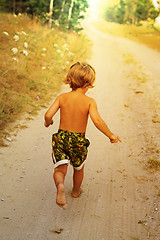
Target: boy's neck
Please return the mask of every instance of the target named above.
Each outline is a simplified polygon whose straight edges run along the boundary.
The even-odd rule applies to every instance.
[[[74,92],[80,93],[81,94],[85,94],[87,92],[88,88],[88,87],[84,88],[78,88],[75,90],[71,90]]]

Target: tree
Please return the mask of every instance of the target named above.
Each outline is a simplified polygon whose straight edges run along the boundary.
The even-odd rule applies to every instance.
[[[62,5],[61,11],[58,18],[58,22],[60,22],[61,17],[64,11],[65,1],[66,0],[63,0]]]
[[[0,9],[1,11],[6,12],[12,12],[15,13],[15,1],[14,0],[10,0],[6,1],[7,0],[1,0]],[[14,12],[13,11],[14,8]]]
[[[115,11],[115,21],[121,24],[123,24],[125,20],[125,11],[126,13],[125,6],[125,2],[122,0],[120,0],[120,2],[118,6]]]
[[[138,0],[125,0],[126,8],[126,13],[125,18],[127,23],[134,24],[135,24],[135,17],[134,12],[136,8],[136,1]]]
[[[151,18],[154,22],[155,24],[155,20],[159,15],[159,11],[155,9],[155,8],[152,4],[152,6],[149,13],[149,18]]]
[[[110,22],[115,22],[115,11],[116,7],[115,6],[111,6],[107,8],[104,15],[105,19]]]
[[[69,8],[68,21],[68,26],[71,18],[71,16],[73,7],[74,1],[75,0],[71,0],[71,3]]]
[[[53,4],[54,0],[50,0],[50,4],[49,17],[49,25],[51,29],[52,22],[52,18],[53,8]]]
[[[80,22],[80,20],[84,18],[86,10],[89,7],[88,2],[87,0],[54,0],[53,17],[56,22],[57,20],[59,24],[65,28],[79,30],[81,29]]]
[[[137,0],[137,2],[135,11],[135,15],[137,18],[138,23],[139,21],[143,20],[143,21],[148,19],[149,15],[149,12],[152,7],[153,7],[153,5],[151,1],[152,0]]]
[[[132,24],[139,23],[142,19],[143,21],[148,20],[149,17],[155,21],[155,18],[158,17],[160,11],[155,9],[155,7],[152,2],[152,0],[120,0],[119,4],[117,5],[112,6],[108,7],[107,8],[105,12],[105,17],[107,21],[116,22],[121,24],[128,23]],[[157,5],[159,5],[159,1],[157,1]]]
[[[0,10],[6,12],[12,12],[16,14],[21,13],[26,13],[32,17],[36,16],[39,20],[40,19],[42,23],[48,23],[48,21],[51,27],[51,22],[58,23],[66,28],[71,28],[76,30],[80,29],[80,20],[84,18],[84,15],[89,5],[88,4],[88,0],[0,0],[1,1],[1,5]]]
[[[70,19],[68,27],[70,28],[68,29],[73,29],[73,28],[78,31],[78,30],[82,30],[81,24],[81,20],[85,18],[86,9],[89,7],[88,1],[86,0],[74,0],[74,2],[72,10]]]
[[[106,11],[105,12],[105,16],[106,20],[112,22],[116,22],[122,24],[125,22],[126,6],[125,2],[123,1],[125,0],[120,0],[119,4],[117,5],[107,7]]]

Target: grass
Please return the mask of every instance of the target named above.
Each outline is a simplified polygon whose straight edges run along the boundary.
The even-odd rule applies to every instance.
[[[127,74],[127,78],[132,79],[130,80],[134,80],[138,83],[144,83],[150,80],[150,77],[145,73],[145,69],[143,69],[143,66],[139,63],[138,62],[133,56],[133,55],[129,53],[127,54],[123,54],[124,62],[124,63],[129,65],[130,67],[130,72],[128,76]],[[134,92],[137,93],[143,93],[141,92]]]
[[[153,156],[154,157],[149,158],[148,163],[149,168],[157,170],[160,169],[160,162],[157,158]]]
[[[131,237],[131,240],[141,240],[139,238],[135,237]]]
[[[59,29],[49,29],[48,26],[44,26],[24,15],[16,17],[10,14],[0,14],[0,56],[1,54],[0,63],[1,67],[0,72],[0,146],[4,145],[4,140],[9,134],[7,130],[8,126],[26,112],[29,116],[35,115],[39,109],[46,106],[56,94],[60,91],[63,80],[70,65],[77,61],[84,61],[90,52],[90,44],[84,35],[73,32],[66,31],[62,31]],[[16,48],[18,52],[14,53],[12,48]]]
[[[151,48],[155,49],[158,51],[160,51],[160,28],[157,28],[157,29],[150,23],[148,23],[144,22],[142,26],[128,25],[119,24],[115,23],[107,22],[105,20],[101,19],[97,20],[99,21],[93,22],[93,24],[97,29],[102,31],[103,32],[111,34],[115,36],[127,38],[144,44]]]

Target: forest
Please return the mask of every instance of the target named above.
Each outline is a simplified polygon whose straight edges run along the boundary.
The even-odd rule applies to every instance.
[[[54,25],[63,27],[65,29],[73,29],[78,31],[82,29],[81,22],[85,17],[86,12],[89,7],[89,0],[1,0],[0,11],[3,12],[12,13],[16,15],[23,13],[28,15],[33,18],[37,18],[43,25],[49,23],[50,27]],[[104,14],[105,20],[111,22],[115,22],[121,24],[134,24],[139,25],[141,21],[145,21],[150,19],[154,22],[160,13],[160,3],[157,0],[157,5],[159,5],[156,9],[153,4],[152,0],[120,0],[118,4],[113,5],[113,2],[105,9]]]
[[[111,6],[107,7],[106,11],[105,12],[105,18],[107,21],[114,22],[121,24],[134,24],[139,25],[140,23],[140,21],[146,21],[149,19],[153,21],[153,23],[158,16],[160,12],[160,3],[158,1],[157,4],[159,7],[155,8],[152,1],[150,0],[120,0],[118,4]]]
[[[35,17],[39,20],[44,24],[49,23],[51,27],[54,25],[61,26],[65,29],[68,29],[81,30],[81,25],[80,23],[82,19],[84,19],[87,8],[89,7],[88,0],[1,0],[0,11],[3,12],[12,13],[16,15],[23,13],[31,16],[32,18]]]

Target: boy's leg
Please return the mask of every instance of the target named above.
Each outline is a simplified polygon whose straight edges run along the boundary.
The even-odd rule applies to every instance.
[[[64,165],[61,165],[56,168],[55,168],[53,177],[54,179],[57,190],[57,194],[56,201],[57,205],[58,205],[64,209],[66,209],[66,200],[65,195],[64,182],[67,171],[67,164],[62,164]]]
[[[83,180],[84,172],[84,165],[81,170],[78,170],[74,169],[73,180],[73,184],[72,197],[75,198],[79,197],[79,194],[80,196],[82,189],[81,191],[81,187],[80,189]]]

